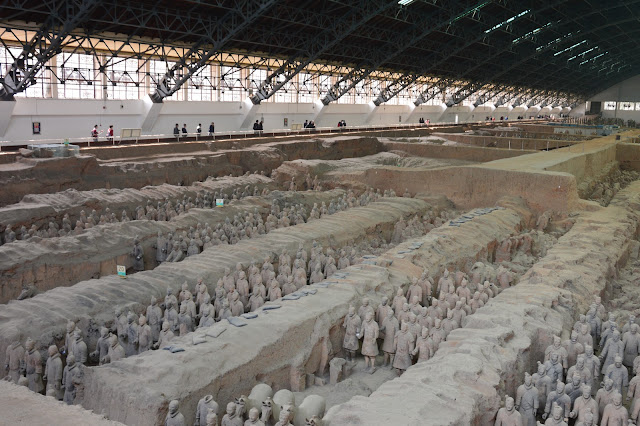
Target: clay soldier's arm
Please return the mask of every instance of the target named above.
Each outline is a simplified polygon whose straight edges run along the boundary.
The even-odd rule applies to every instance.
[[[197,408],[195,418],[194,426],[200,426],[200,411],[201,405],[199,404],[198,403]]]
[[[623,380],[622,384],[623,388],[625,388],[627,387],[629,383],[628,382],[628,372],[626,368],[623,368]]]
[[[549,396],[546,401],[544,412],[544,413],[542,416],[543,420],[546,420],[550,412],[551,408],[551,399]]]
[[[501,426],[503,425],[501,413],[500,409],[497,414],[496,419],[494,426]]]
[[[607,355],[610,345],[606,344],[605,345],[599,357],[599,358],[601,361],[605,359]]]
[[[601,420],[601,426],[605,426],[609,425],[609,410],[606,408],[605,407],[603,414],[603,416]],[[594,419],[597,418],[594,414]]]

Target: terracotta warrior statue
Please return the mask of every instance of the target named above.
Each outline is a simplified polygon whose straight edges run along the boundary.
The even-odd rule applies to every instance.
[[[44,389],[44,384],[42,379],[43,365],[40,353],[35,347],[35,342],[29,337],[26,342],[26,353],[25,358],[26,372],[26,376],[28,380],[28,386],[31,391],[38,393],[42,393]]]
[[[538,390],[534,387],[531,376],[526,372],[524,382],[517,390],[515,405],[522,417],[522,426],[536,426],[536,413],[538,409],[539,399]]]
[[[47,382],[46,394],[52,396],[58,400],[63,400],[63,394],[62,382],[63,372],[63,364],[58,349],[55,345],[51,345],[48,349],[49,358],[47,360],[44,374],[44,378]]]
[[[158,339],[163,319],[163,314],[162,309],[158,306],[156,297],[152,295],[151,300],[151,304],[147,308],[146,315],[147,321],[151,330],[153,342],[156,342]]]
[[[429,329],[423,326],[420,337],[416,341],[416,346],[412,353],[413,357],[418,353],[418,363],[426,361],[432,357],[435,352],[435,346],[432,339],[429,336]]]
[[[544,425],[547,426],[567,426],[567,424],[564,420],[563,414],[564,412],[562,407],[554,403],[552,410],[552,416],[548,417]]]
[[[211,413],[216,417],[216,425],[217,423],[217,415],[219,407],[216,401],[214,400],[212,395],[207,395],[198,402],[196,413],[196,418],[193,426],[203,426],[207,425],[208,418]]]
[[[570,396],[565,393],[565,384],[559,381],[556,385],[556,390],[551,392],[548,396],[546,402],[544,414],[543,413],[542,417],[545,421],[551,412],[554,405],[562,408],[562,413],[561,417],[564,419],[569,417],[570,410],[571,406],[571,400]]]
[[[140,239],[137,235],[134,240],[134,246],[131,255],[133,258],[133,267],[134,271],[144,271],[144,261],[143,257],[144,255],[142,247],[140,243]]]
[[[236,404],[233,402],[228,402],[226,409],[226,413],[222,419],[221,426],[243,426],[243,419],[238,416]]]
[[[170,345],[171,340],[174,338],[174,334],[172,330],[168,321],[164,321],[162,324],[162,329],[159,335],[159,338],[157,342],[154,346],[157,349],[161,349]]]
[[[508,396],[507,396],[505,400],[505,407],[499,409],[496,418],[495,426],[523,426],[522,418],[521,414],[515,409],[514,399]]]
[[[386,318],[383,320],[379,331],[383,336],[383,343],[382,348],[384,355],[384,366],[392,367],[395,350],[394,342],[396,333],[399,331],[399,323],[394,314],[393,309],[388,309],[386,312]]]
[[[362,354],[365,358],[365,372],[372,374],[376,371],[375,364],[375,359],[379,352],[377,343],[377,339],[379,334],[379,328],[377,323],[373,319],[374,315],[372,311],[368,311],[365,316],[365,320],[362,324],[363,343],[362,344]]]
[[[627,425],[629,418],[627,409],[622,405],[622,398],[621,394],[617,393],[613,397],[613,401],[605,407],[602,417],[600,425],[603,426],[608,426]]]
[[[146,351],[150,350],[153,343],[152,336],[152,332],[151,327],[147,324],[145,315],[140,315],[138,322],[138,350],[140,354]]]
[[[179,402],[176,400],[172,400],[169,404],[169,408],[168,413],[165,419],[165,426],[184,426],[186,425],[184,417],[179,411]]]
[[[293,426],[292,422],[293,420],[293,407],[287,405],[283,405],[281,409],[279,417],[279,421],[274,425],[276,426]]]
[[[64,387],[64,395],[63,400],[66,404],[71,405],[73,404],[76,398],[77,388],[82,382],[82,371],[80,366],[76,362],[73,354],[69,354],[67,357],[67,364],[63,371],[62,383]]]
[[[573,408],[569,416],[572,418],[577,418],[576,422],[583,422],[587,413],[592,413],[594,416],[594,418],[598,418],[599,414],[599,409],[598,405],[595,401],[591,396],[591,387],[584,385],[582,388],[582,397],[577,398],[574,403]]]
[[[361,320],[355,312],[355,308],[350,305],[349,311],[343,322],[343,327],[345,330],[345,336],[343,342],[343,348],[345,349],[347,361],[355,361],[355,354],[359,347],[358,342],[360,335]]]
[[[413,335],[409,330],[409,323],[403,322],[400,331],[396,334],[394,339],[395,355],[393,366],[399,376],[401,374],[412,365],[412,353],[414,349],[415,340]]]
[[[624,390],[628,385],[628,373],[627,368],[622,365],[622,356],[616,356],[613,364],[608,367],[605,373],[605,377],[609,378],[613,381],[613,385],[616,390],[622,395]]]
[[[118,339],[116,335],[111,335],[109,338],[110,347],[107,356],[100,362],[103,364],[114,362],[121,359],[125,358],[125,350],[120,344]]]
[[[14,341],[7,347],[5,361],[6,362],[5,369],[8,373],[13,383],[18,384],[19,378],[24,375],[25,367],[25,350],[20,341]]]
[[[265,423],[260,420],[260,411],[255,407],[254,407],[249,410],[248,417],[249,418],[245,421],[244,426],[265,426]]]

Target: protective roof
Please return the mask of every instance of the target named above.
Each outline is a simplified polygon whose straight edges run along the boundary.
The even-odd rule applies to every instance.
[[[639,34],[640,0],[356,0],[350,1],[320,0],[4,0],[0,5],[0,26],[10,27],[20,22],[39,27],[52,34],[64,30],[65,23],[75,28],[67,30],[104,39],[153,40],[168,45],[212,47],[226,51],[333,63],[368,70],[383,70],[537,89],[568,92],[588,96],[598,92],[638,73],[640,44]]]

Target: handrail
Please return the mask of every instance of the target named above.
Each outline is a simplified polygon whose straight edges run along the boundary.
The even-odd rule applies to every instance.
[[[209,136],[207,132],[197,133],[193,132],[185,134],[181,133],[177,135],[171,134],[154,134],[123,138],[119,136],[108,137],[102,136],[97,138],[89,137],[65,138],[69,144],[85,144],[89,146],[96,143],[103,147],[105,142],[110,142],[114,145],[127,144],[131,143],[136,144],[140,142],[145,143],[162,143],[178,141],[192,142],[237,139],[244,139],[270,136],[274,137],[279,136],[344,133],[371,131],[400,130],[420,128],[430,128],[447,127],[453,125],[468,125],[473,124],[477,125],[503,123],[507,124],[516,123],[525,124],[531,122],[542,121],[537,119],[530,120],[496,121],[479,121],[424,123],[416,124],[372,125],[360,126],[303,128],[298,130],[286,129],[274,129],[266,131],[242,130],[219,132],[214,132],[213,136]],[[64,143],[60,138],[44,139],[9,141],[0,141],[0,151],[5,147],[21,147],[30,145],[51,144],[57,144]]]

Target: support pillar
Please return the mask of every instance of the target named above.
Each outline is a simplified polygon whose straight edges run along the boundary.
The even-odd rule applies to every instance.
[[[257,118],[259,121],[258,114],[260,105],[253,104],[250,99],[251,98],[247,98],[242,101],[241,106],[242,106],[241,113],[243,117],[242,123],[240,127],[241,130],[251,130],[254,122]]]
[[[163,103],[154,103],[148,94],[143,99],[144,110],[143,117],[142,125],[141,126],[142,132],[150,132],[153,128],[158,119],[159,116],[162,109]],[[168,128],[166,132],[167,134],[172,129]]]
[[[0,137],[4,137],[11,121],[12,114],[16,104],[15,100],[10,101],[0,101]]]

